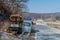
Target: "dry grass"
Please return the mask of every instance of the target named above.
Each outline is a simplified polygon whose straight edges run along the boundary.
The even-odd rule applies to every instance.
[[[45,22],[46,25],[59,29],[60,29],[60,22],[58,21],[56,22]]]

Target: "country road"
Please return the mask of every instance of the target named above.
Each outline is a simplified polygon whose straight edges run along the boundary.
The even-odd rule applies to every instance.
[[[53,28],[43,25],[36,25],[36,29],[40,31],[36,33],[35,34],[35,40],[60,40],[60,30],[56,29],[57,28]]]
[[[34,36],[35,39],[34,40],[60,40],[60,30],[56,29],[57,28],[53,28],[43,25],[36,25],[35,24],[36,30],[40,31],[35,33],[35,38]],[[10,36],[3,32],[0,32],[0,37],[1,39],[0,40],[22,40],[22,39],[11,37],[13,36]],[[26,40],[28,39],[23,39]],[[2,33],[2,37],[1,35]],[[32,40],[34,39],[30,39]]]

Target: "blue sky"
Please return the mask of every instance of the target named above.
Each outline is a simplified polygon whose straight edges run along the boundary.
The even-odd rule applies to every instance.
[[[29,0],[27,4],[28,4],[27,7],[28,5],[29,12],[36,13],[51,13],[60,12],[60,0]]]

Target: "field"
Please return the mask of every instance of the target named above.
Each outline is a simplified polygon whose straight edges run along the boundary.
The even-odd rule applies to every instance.
[[[60,21],[55,21],[57,22],[45,22],[45,25],[52,27],[59,29],[60,29]]]

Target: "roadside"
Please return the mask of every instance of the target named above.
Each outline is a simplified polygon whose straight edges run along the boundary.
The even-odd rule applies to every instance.
[[[60,29],[60,21],[55,21],[57,22],[45,22],[44,21],[45,25],[52,27],[59,29]]]

